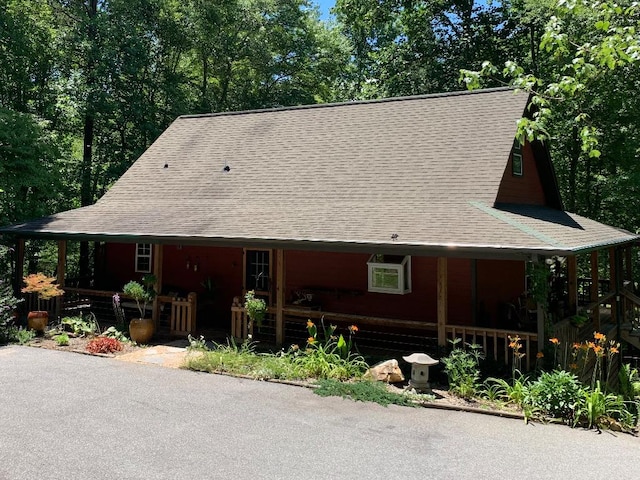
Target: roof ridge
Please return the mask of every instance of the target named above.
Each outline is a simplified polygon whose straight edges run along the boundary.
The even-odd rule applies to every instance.
[[[359,100],[340,102],[299,105],[277,107],[234,111],[206,113],[202,114],[190,114],[180,115],[177,119],[187,119],[226,116],[264,113],[321,108],[328,108],[359,105],[386,103],[448,97],[483,94],[504,91],[517,91],[517,89],[510,87],[496,87],[492,88],[473,90],[464,90],[426,94],[395,97],[390,97],[378,99]]]

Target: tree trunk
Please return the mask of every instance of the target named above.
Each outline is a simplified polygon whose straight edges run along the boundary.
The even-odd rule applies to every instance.
[[[567,204],[567,209],[572,212],[575,212],[576,202],[576,188],[577,170],[580,153],[580,145],[578,135],[577,127],[573,127],[572,136],[572,150],[570,158],[568,180],[569,192]]]
[[[92,148],[94,133],[94,113],[93,102],[94,88],[96,83],[94,70],[97,51],[96,39],[97,35],[95,21],[97,14],[98,0],[88,0],[87,5],[88,24],[87,31],[87,39],[89,43],[89,48],[86,60],[87,68],[86,86],[88,93],[88,97],[85,112],[83,137],[83,157],[81,167],[81,179],[80,194],[81,206],[87,206],[93,203],[92,175],[93,171],[93,153]],[[88,286],[90,274],[89,249],[89,243],[85,241],[80,242],[79,269],[80,283],[83,287]]]

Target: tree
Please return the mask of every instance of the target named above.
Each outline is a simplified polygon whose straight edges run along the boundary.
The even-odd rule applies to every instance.
[[[54,137],[30,114],[20,113],[0,107],[0,224],[14,223],[50,213],[54,210],[58,197],[60,186],[55,161],[59,157]]]
[[[476,2],[472,0],[444,0],[436,1],[414,0],[338,0],[334,10],[344,34],[351,42],[353,59],[351,67],[340,84],[348,98],[369,98],[449,91],[459,89],[457,78],[461,68],[479,68],[482,61],[488,59],[498,62],[508,59],[521,43],[520,28],[513,18],[509,3]]]

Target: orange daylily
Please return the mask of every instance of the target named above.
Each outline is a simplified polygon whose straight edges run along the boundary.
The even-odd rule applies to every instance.
[[[602,333],[598,332],[594,332],[594,339],[598,341],[602,340],[606,340],[606,336]]]
[[[544,354],[543,352],[539,352],[536,354],[536,358],[539,359],[544,358]]]
[[[613,346],[611,348],[610,346],[609,352],[613,354],[619,353],[619,349],[617,347]]]
[[[358,329],[357,325],[350,325],[348,328],[348,329],[352,334],[357,332],[359,331],[359,327]]]
[[[559,339],[555,337],[551,338],[549,340],[552,344],[557,345],[560,343]]]
[[[316,341],[317,340],[313,337],[309,337],[307,341],[310,344],[314,344]]]
[[[307,324],[307,328],[311,328],[315,325],[314,324],[311,320],[308,320],[306,326]]]

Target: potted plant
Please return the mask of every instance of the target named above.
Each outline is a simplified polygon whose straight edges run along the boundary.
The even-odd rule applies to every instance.
[[[244,307],[249,319],[249,332],[253,334],[253,327],[254,321],[260,329],[266,313],[266,304],[263,299],[257,298],[256,299],[254,290],[250,290],[245,295],[245,300]]]
[[[147,343],[152,337],[154,333],[154,326],[152,318],[145,318],[147,303],[152,302],[155,295],[153,287],[156,278],[152,275],[144,275],[142,282],[132,281],[128,282],[123,288],[123,293],[135,301],[141,317],[132,319],[129,324],[130,339],[137,343]]]
[[[26,286],[20,290],[24,293],[32,293],[37,294],[38,300],[38,306],[40,309],[40,301],[45,301],[63,295],[64,291],[55,283],[56,277],[49,277],[40,272],[23,277],[23,280]],[[48,323],[49,311],[39,310],[28,312],[28,328],[38,332],[43,332]]]

